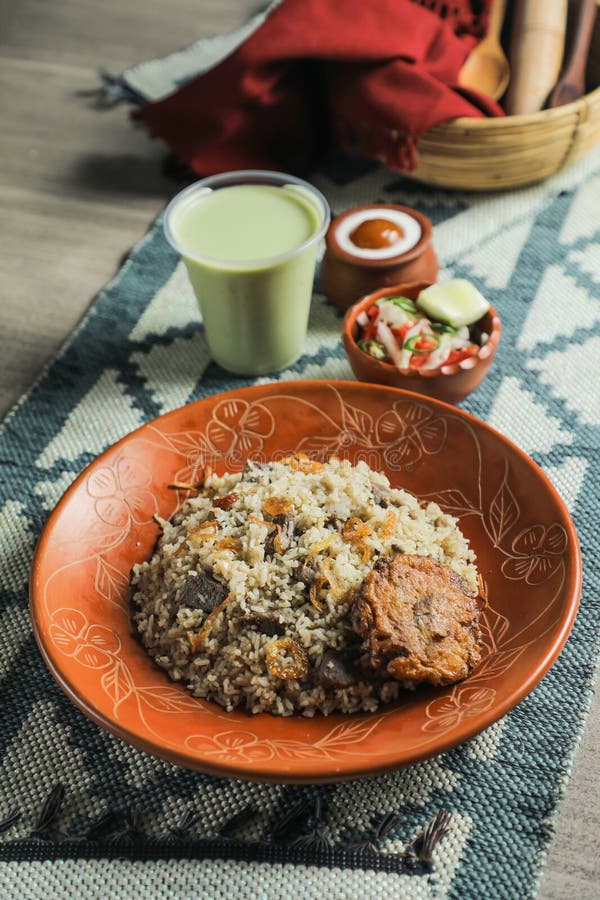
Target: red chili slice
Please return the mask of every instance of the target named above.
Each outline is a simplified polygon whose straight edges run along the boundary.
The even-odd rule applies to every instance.
[[[407,332],[413,327],[414,322],[405,322],[400,326],[391,328],[392,333],[396,338],[401,348],[403,346]]]
[[[415,349],[423,351],[431,351],[435,350],[438,345],[439,341],[430,339],[424,334],[415,344]]]

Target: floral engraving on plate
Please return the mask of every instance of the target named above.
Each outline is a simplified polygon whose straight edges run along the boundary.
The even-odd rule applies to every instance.
[[[452,690],[449,694],[437,698],[428,705],[426,710],[427,720],[423,726],[423,732],[443,733],[457,727],[464,719],[481,715],[493,706],[496,696],[496,691],[488,687],[464,687]]]
[[[127,597],[129,588],[129,578],[116,567],[104,559],[102,555],[98,554],[96,558],[96,570],[94,586],[98,595],[109,602],[121,607]]]
[[[90,625],[88,619],[80,610],[69,608],[57,609],[53,614],[49,632],[55,645],[60,648],[65,655],[75,658],[83,665],[99,671],[111,665],[114,659],[118,658],[122,647],[121,638],[111,630],[104,626],[96,624]]]
[[[391,470],[411,469],[425,457],[437,454],[443,450],[447,435],[447,417],[437,415],[426,405],[417,401],[396,401],[375,419],[370,412],[346,402],[337,389],[331,386],[330,390],[338,408],[332,412],[298,396],[277,394],[251,402],[239,399],[222,401],[215,406],[210,419],[203,431],[168,433],[154,429],[162,441],[185,458],[185,465],[175,473],[176,479],[187,482],[196,481],[204,466],[224,460],[227,465],[239,465],[249,456],[260,462],[268,458],[264,454],[265,443],[276,431],[276,417],[269,407],[275,403],[284,404],[286,418],[302,422],[308,410],[314,414],[320,426],[318,434],[302,436],[292,447],[287,447],[281,453],[304,452],[318,460],[353,452],[356,457],[376,466],[386,465]]]
[[[194,484],[201,480],[205,465],[224,461],[226,466],[236,470],[248,457],[259,458],[263,452],[265,441],[273,435],[276,425],[274,416],[262,402],[251,402],[237,398],[224,400],[217,403],[204,430],[169,433],[159,431],[153,426],[149,426],[171,450],[184,458],[184,464],[173,473],[173,481]]]
[[[254,734],[248,731],[226,731],[213,735],[194,734],[188,737],[185,743],[189,749],[200,753],[204,756],[219,758],[225,760],[243,760],[247,762],[277,758],[282,759],[333,759],[363,751],[351,749],[370,736],[386,716],[380,716],[374,719],[356,720],[336,726],[323,737],[312,743],[294,740],[278,740],[260,739]]]
[[[132,698],[137,701],[139,716],[144,719],[144,706],[159,712],[183,712],[191,710],[198,712],[204,711],[199,703],[171,684],[147,686],[136,686],[131,670],[124,657],[121,637],[110,628],[97,624],[90,624],[89,620],[80,610],[72,608],[60,608],[52,614],[49,632],[51,641],[66,656],[71,657],[83,666],[98,672],[101,688],[112,704],[112,713],[115,719],[119,719],[120,707],[126,700]]]
[[[260,402],[250,402],[238,398],[224,400],[217,404],[205,432],[209,446],[218,454],[222,454],[229,460],[242,461],[250,455],[262,451],[264,444],[264,440],[272,435],[275,429],[275,421],[271,412]]]
[[[444,417],[436,415],[424,405],[402,401],[394,404],[389,412],[382,414],[376,424],[376,433],[379,439],[385,461],[393,470],[412,466],[421,460],[424,455],[433,455],[439,453],[444,447],[447,435],[447,424]]]
[[[137,460],[120,457],[113,466],[103,466],[91,474],[87,481],[87,491],[94,500],[94,508],[99,519],[115,529],[128,530],[132,522],[139,524],[147,524],[158,510],[157,502],[149,487],[152,482],[152,475],[148,469]]]
[[[304,437],[299,443],[297,449],[312,454],[322,459],[342,453],[353,446],[373,453],[374,457],[367,457],[367,463],[372,458],[380,458],[392,470],[410,469],[425,456],[437,454],[443,449],[447,432],[446,423],[443,417],[437,416],[424,404],[411,401],[397,401],[375,420],[370,414],[347,403],[338,394],[340,410],[338,423],[332,420],[334,434]]]
[[[152,473],[144,463],[134,456],[121,453],[113,462],[94,468],[85,480],[85,490],[93,511],[93,516],[82,528],[76,519],[72,523],[76,529],[75,533],[61,541],[65,548],[83,545],[93,552],[99,553],[113,549],[126,539],[133,526],[145,526],[150,524],[159,507],[156,497],[152,490]]]
[[[528,585],[539,585],[547,581],[558,571],[562,564],[562,559],[567,549],[568,537],[562,525],[554,524],[548,528],[541,525],[529,527],[520,532],[514,539],[511,546],[512,554],[502,563],[502,573],[510,580],[524,579]]]

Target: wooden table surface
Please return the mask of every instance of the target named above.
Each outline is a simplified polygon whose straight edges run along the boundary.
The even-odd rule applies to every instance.
[[[113,276],[124,253],[140,239],[175,187],[160,173],[166,147],[130,124],[125,107],[100,112],[76,92],[98,86],[97,71],[102,65],[115,74],[138,61],[166,54],[203,36],[222,32],[242,23],[257,6],[249,0],[172,0],[164,5],[135,0],[0,0],[0,190],[3,234],[0,242],[3,284],[0,320],[0,414],[8,409],[29,386],[75,326],[98,290]],[[597,749],[600,743],[600,703],[595,702],[558,821],[558,831],[550,851],[539,896],[543,900],[589,900],[600,897],[600,816],[597,803],[600,774]]]

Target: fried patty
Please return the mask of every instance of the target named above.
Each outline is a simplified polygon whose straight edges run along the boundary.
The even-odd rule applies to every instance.
[[[478,622],[480,607],[476,594],[469,589],[464,579],[449,566],[423,556],[398,554],[393,557],[381,557],[366,577],[353,605],[351,614],[354,630],[363,638],[363,649],[368,652],[370,665],[400,680],[414,682],[429,682],[440,687],[465,679],[480,660],[479,633]]]

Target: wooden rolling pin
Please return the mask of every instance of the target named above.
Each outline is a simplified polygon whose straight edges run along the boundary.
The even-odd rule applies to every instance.
[[[516,0],[511,34],[510,57],[511,80],[504,107],[508,115],[530,114],[542,109],[551,90],[556,83],[559,75],[562,61],[567,21],[567,0]]]

